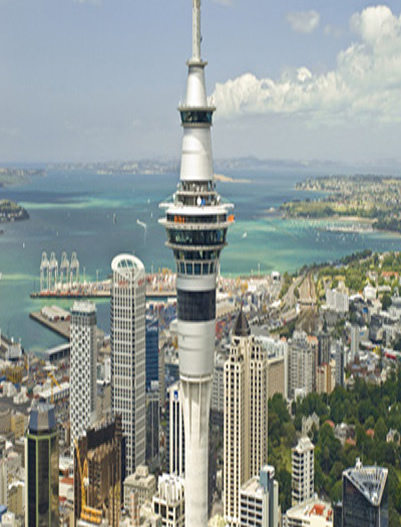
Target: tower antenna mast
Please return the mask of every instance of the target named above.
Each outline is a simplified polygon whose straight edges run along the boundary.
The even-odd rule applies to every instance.
[[[192,60],[201,60],[201,17],[200,12],[201,0],[193,0],[193,41]]]

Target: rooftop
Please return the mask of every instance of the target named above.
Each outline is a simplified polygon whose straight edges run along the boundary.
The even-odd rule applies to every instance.
[[[316,497],[314,497],[297,505],[288,510],[286,514],[288,518],[300,520],[307,520],[305,524],[322,527],[332,527],[333,523],[333,510],[330,503],[322,501]]]
[[[388,469],[383,467],[371,466],[364,467],[358,458],[355,467],[344,471],[343,473],[343,477],[348,479],[365,497],[372,505],[376,506],[380,505],[387,480],[388,474]]]

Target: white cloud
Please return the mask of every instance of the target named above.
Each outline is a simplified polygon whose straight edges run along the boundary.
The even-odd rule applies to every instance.
[[[320,123],[335,124],[347,122],[351,119],[364,122],[372,119],[376,122],[401,122],[401,17],[395,16],[387,6],[367,7],[352,16],[350,24],[357,37],[357,41],[338,54],[336,68],[324,74],[317,74],[304,67],[285,71],[277,81],[269,78],[259,79],[250,72],[223,84],[218,83],[215,88],[213,99],[218,109],[218,115],[230,117],[246,114],[266,114],[271,113],[303,116],[309,124]]]
[[[287,22],[289,23],[293,30],[299,33],[308,34],[312,33],[318,26],[320,21],[320,16],[318,12],[314,10],[302,12],[289,12],[286,17]]]
[[[340,38],[343,34],[342,28],[334,26],[330,24],[327,24],[324,28],[324,34],[327,36],[335,38]]]

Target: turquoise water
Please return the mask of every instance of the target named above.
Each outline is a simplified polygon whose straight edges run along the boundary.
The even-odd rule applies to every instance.
[[[60,343],[59,338],[29,319],[29,313],[50,301],[31,300],[28,293],[39,288],[39,269],[42,251],[55,252],[60,262],[62,251],[67,251],[69,259],[73,250],[78,253],[81,277],[85,266],[86,279],[95,279],[98,270],[100,280],[110,275],[110,262],[119,252],[134,252],[144,263],[148,272],[165,266],[173,267],[173,260],[169,250],[164,246],[165,232],[156,220],[164,214],[157,204],[173,193],[178,180],[178,174],[131,176],[109,176],[78,172],[50,172],[48,177],[34,180],[29,184],[20,187],[0,190],[0,196],[16,200],[29,211],[31,220],[2,226],[5,232],[0,237],[0,272],[4,273],[0,285],[0,327],[4,333],[21,339],[24,347],[33,351],[39,351]],[[292,187],[304,176],[294,173],[267,173],[253,172],[246,174],[226,174],[234,177],[251,179],[251,183],[218,183],[220,194],[235,204],[236,221],[230,230],[228,238],[229,246],[223,251],[221,270],[224,275],[257,272],[259,265],[262,273],[276,269],[293,271],[308,263],[334,260],[349,253],[367,248],[377,251],[401,250],[401,237],[385,233],[340,233],[321,230],[321,224],[303,220],[284,220],[266,213],[270,207],[277,207],[285,200],[302,198],[312,194],[296,192]],[[109,329],[109,302],[101,299],[98,303],[98,323],[107,333]],[[51,301],[67,308],[71,305],[71,301]],[[146,230],[136,223],[138,219],[148,225]]]

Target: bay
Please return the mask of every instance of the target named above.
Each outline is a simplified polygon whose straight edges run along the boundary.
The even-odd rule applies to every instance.
[[[47,177],[35,179],[25,186],[0,189],[0,198],[13,199],[25,207],[31,216],[28,221],[2,225],[4,232],[0,237],[0,271],[3,275],[0,285],[0,327],[3,333],[21,340],[24,347],[32,351],[39,352],[63,341],[58,337],[28,318],[29,312],[40,309],[44,305],[55,304],[68,308],[73,302],[66,300],[34,300],[29,297],[30,291],[39,289],[39,270],[42,252],[46,250],[48,258],[53,250],[60,263],[62,250],[70,257],[74,250],[80,262],[80,274],[88,279],[105,279],[111,272],[110,264],[114,256],[123,252],[133,253],[144,262],[147,272],[174,266],[172,255],[166,247],[164,229],[157,223],[164,213],[158,204],[175,191],[179,174],[106,175],[87,170],[65,171],[49,171]],[[347,233],[322,230],[322,223],[305,220],[285,220],[266,211],[288,200],[317,196],[310,193],[294,191],[294,184],[305,176],[293,171],[270,171],[229,172],[224,174],[234,178],[251,180],[246,183],[218,183],[218,190],[225,199],[234,203],[236,220],[228,234],[228,247],[222,252],[221,271],[224,275],[263,273],[274,271],[292,271],[312,262],[333,261],[347,254],[368,248],[376,251],[401,250],[401,236],[388,233]],[[98,305],[98,326],[109,332],[109,300],[99,300]],[[136,220],[146,223],[146,230]]]

